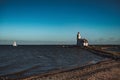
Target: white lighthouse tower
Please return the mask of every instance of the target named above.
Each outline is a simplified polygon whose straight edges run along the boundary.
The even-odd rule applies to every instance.
[[[79,32],[77,34],[77,40],[82,38],[81,37],[81,36]]]
[[[77,46],[84,47],[84,46],[88,46],[88,42],[87,39],[82,39],[80,33],[78,31],[77,36]]]

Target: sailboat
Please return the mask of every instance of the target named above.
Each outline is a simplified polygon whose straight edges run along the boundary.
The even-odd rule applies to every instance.
[[[14,40],[13,45],[13,46],[17,46],[16,42]]]

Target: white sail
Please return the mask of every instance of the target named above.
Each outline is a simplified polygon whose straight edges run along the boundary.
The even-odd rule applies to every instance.
[[[14,41],[13,46],[17,46],[16,41],[15,43]]]

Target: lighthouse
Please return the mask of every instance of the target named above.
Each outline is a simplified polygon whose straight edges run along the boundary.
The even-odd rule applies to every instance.
[[[77,46],[83,47],[88,46],[88,40],[86,39],[82,39],[79,31],[77,34]]]
[[[81,37],[80,32],[79,31],[77,34],[77,40],[82,38]]]

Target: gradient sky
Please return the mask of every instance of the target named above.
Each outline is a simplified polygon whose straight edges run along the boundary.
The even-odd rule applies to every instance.
[[[120,0],[0,0],[0,44],[12,44],[13,41],[17,41],[20,44],[76,44],[76,36],[77,32],[80,32],[82,37],[88,39],[89,43],[92,44],[120,44]]]

